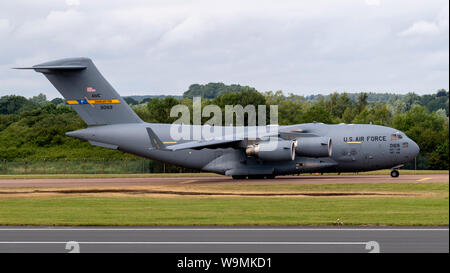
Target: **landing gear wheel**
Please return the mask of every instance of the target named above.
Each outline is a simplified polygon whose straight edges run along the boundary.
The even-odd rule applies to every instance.
[[[265,176],[263,175],[250,175],[249,174],[248,179],[264,179]]]
[[[246,176],[244,175],[234,175],[233,174],[232,179],[236,179],[234,180],[239,179],[246,179]]]
[[[392,170],[390,176],[391,174],[391,177],[395,178],[399,177],[399,171],[397,170]]]
[[[275,175],[266,175],[266,179],[274,179],[275,177]]]

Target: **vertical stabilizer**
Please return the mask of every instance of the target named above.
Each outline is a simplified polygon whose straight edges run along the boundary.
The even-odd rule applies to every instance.
[[[100,73],[90,58],[67,58],[48,62],[22,69],[33,69],[38,72],[43,73],[47,78],[63,96],[68,104],[75,110],[88,125],[101,125],[131,123],[140,123],[142,121]]]

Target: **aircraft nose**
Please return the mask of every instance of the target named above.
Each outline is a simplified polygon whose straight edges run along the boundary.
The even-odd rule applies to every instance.
[[[411,144],[410,146],[412,157],[416,157],[418,154],[420,150],[419,146],[415,142],[411,140]]]

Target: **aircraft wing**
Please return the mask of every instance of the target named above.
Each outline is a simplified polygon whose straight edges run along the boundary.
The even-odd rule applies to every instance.
[[[146,127],[149,136],[152,147],[157,150],[166,150],[175,151],[187,149],[215,148],[223,146],[229,146],[235,144],[243,139],[216,139],[210,140],[192,141],[184,143],[166,146],[153,131],[150,127]]]
[[[300,138],[313,137],[317,137],[320,135],[309,133],[305,133],[287,132],[280,132],[279,135],[282,139],[293,139]]]
[[[166,150],[175,151],[189,149],[195,149],[227,147],[234,146],[238,143],[248,138],[245,134],[235,134],[228,137],[226,136],[219,139],[205,140],[199,140],[191,141],[179,144],[169,145],[165,145],[156,135],[151,128],[147,127],[147,129],[151,142],[153,148],[159,150]],[[284,139],[294,139],[300,137],[312,137],[317,135],[312,134],[300,131],[287,131],[283,132],[268,132],[260,134],[260,137],[280,137]]]
[[[225,147],[223,148],[234,146],[241,141],[245,141],[248,137],[249,131],[245,132],[233,132],[233,134],[226,135],[218,139],[206,140],[192,141],[185,143],[167,146],[164,148],[172,151],[188,149],[216,148]],[[258,133],[258,138],[265,138],[275,136],[273,137],[277,137],[280,135],[276,132],[262,132]]]
[[[211,148],[215,148],[221,146],[228,146],[236,143],[242,141],[239,139],[235,140],[219,140],[199,141],[193,141],[185,143],[167,146],[164,148],[173,151],[188,149],[194,149]]]

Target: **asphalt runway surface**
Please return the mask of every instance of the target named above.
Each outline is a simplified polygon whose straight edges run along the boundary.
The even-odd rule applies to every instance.
[[[14,188],[57,187],[78,187],[101,186],[141,186],[164,185],[191,184],[190,185],[200,184],[203,185],[230,185],[277,184],[336,184],[359,183],[412,183],[449,182],[449,174],[422,174],[420,175],[401,175],[397,178],[393,178],[388,175],[312,175],[290,176],[280,176],[275,179],[268,179],[234,180],[230,177],[220,176],[179,177],[152,177],[138,178],[134,177],[130,178],[56,178],[34,179],[0,179],[0,188]]]
[[[300,227],[259,227],[255,228],[241,227],[173,227],[137,228],[93,227],[89,228],[17,227],[0,227],[0,252],[27,253],[41,252],[52,253],[76,252],[87,253],[97,252],[168,253],[338,253],[398,252],[443,253],[449,253],[449,227],[428,227],[378,228],[336,227],[322,228]]]

